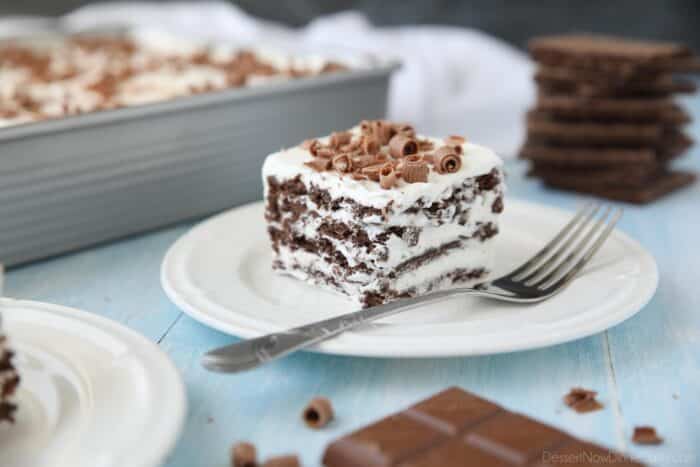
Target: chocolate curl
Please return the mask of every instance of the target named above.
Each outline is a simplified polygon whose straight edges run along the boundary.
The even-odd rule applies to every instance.
[[[231,449],[231,467],[257,467],[257,452],[255,447],[253,444],[246,442],[241,442],[234,445]]]
[[[399,123],[401,124],[395,124],[393,128],[396,134],[402,134],[411,138],[415,137],[415,131],[412,125],[404,123]]]
[[[325,171],[330,169],[332,164],[332,160],[325,158],[315,157],[310,161],[303,164],[319,172]]]
[[[361,134],[365,136],[370,135],[372,132],[372,122],[368,120],[364,120],[360,122],[360,126]]]
[[[369,166],[375,164],[375,157],[370,155],[363,155],[361,156],[357,156],[352,158],[353,167],[361,169]]]
[[[316,429],[321,428],[328,424],[334,417],[334,410],[329,399],[322,397],[317,397],[312,400],[309,403],[302,413],[303,419],[307,426]]]
[[[408,136],[399,133],[392,137],[389,142],[389,146],[390,154],[394,157],[398,158],[417,153],[418,149],[418,145],[414,139]]]
[[[377,163],[385,163],[389,161],[389,158],[387,154],[383,153],[379,152],[381,153],[377,153],[374,157],[374,162]]]
[[[466,142],[466,140],[463,136],[457,135],[450,135],[447,137],[447,141],[453,142],[456,144],[462,144]]]
[[[330,159],[331,158],[335,155],[335,151],[333,149],[325,147],[321,147],[316,150],[316,151],[315,155],[318,157]]]
[[[378,140],[372,136],[364,136],[362,142],[362,148],[364,153],[367,154],[372,155],[376,154],[379,150],[381,146]]]
[[[401,171],[402,178],[408,183],[427,182],[429,170],[428,164],[424,161],[422,155],[415,154],[407,157],[402,164]]]
[[[377,120],[372,122],[371,128],[372,134],[378,140],[381,145],[385,145],[389,142],[392,137],[396,132],[391,124],[385,121],[381,120]]]
[[[435,155],[437,170],[441,173],[456,173],[461,167],[461,158],[453,147],[447,146],[443,146],[436,151]]]
[[[319,141],[315,139],[309,139],[304,141],[301,145],[302,148],[307,150],[313,154],[314,155],[316,154],[316,150],[320,145]]]
[[[434,154],[430,153],[425,153],[421,155],[422,160],[426,162],[426,163],[433,164],[435,163],[435,158]]]
[[[336,156],[332,160],[332,167],[337,171],[342,173],[351,172],[352,170],[352,160],[348,154],[341,154]]]
[[[353,172],[351,176],[352,178],[353,179],[358,181],[367,180],[368,177],[360,172]]]
[[[382,169],[383,165],[374,165],[363,168],[360,172],[365,175],[371,180],[376,181],[380,181],[380,170]]]
[[[300,467],[301,465],[299,460],[296,455],[285,455],[283,456],[272,457],[268,459],[263,463],[263,467]]]
[[[380,168],[379,172],[380,182],[380,186],[384,189],[390,189],[396,185],[397,181],[397,176],[394,168],[392,164],[387,164]]]
[[[418,143],[418,147],[419,151],[428,151],[434,149],[434,145],[432,141],[425,139],[423,140],[419,140]]]
[[[352,136],[350,132],[344,131],[346,132],[334,132],[331,134],[329,142],[330,146],[337,149],[344,145],[350,143]]]
[[[344,145],[340,146],[340,151],[350,153],[355,151],[360,148],[361,144],[359,140],[353,140],[355,141],[351,141]]]
[[[402,168],[401,174],[403,179],[408,183],[426,183],[428,180],[429,166],[423,161],[418,162],[413,162],[405,163]]]

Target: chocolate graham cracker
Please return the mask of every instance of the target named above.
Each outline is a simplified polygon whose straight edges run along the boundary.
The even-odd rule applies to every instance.
[[[542,37],[531,40],[528,46],[531,56],[537,61],[545,65],[598,70],[618,74],[634,74],[646,71],[664,71],[679,72],[700,70],[697,59],[686,45],[670,42],[634,40],[608,36],[583,34],[571,34]]]
[[[616,99],[591,97],[591,98],[563,95],[551,95],[541,94],[537,101],[536,109],[547,113],[557,118],[569,120],[620,121],[664,123],[668,125],[679,125],[687,123],[691,120],[687,112],[685,111],[671,99],[665,98],[656,98],[640,99],[628,98]]]
[[[533,137],[556,143],[575,145],[589,144],[593,145],[628,146],[637,146],[647,144],[653,145],[661,142],[665,134],[665,125],[657,123],[641,122],[594,122],[590,121],[580,122],[573,122],[557,119],[547,112],[536,110],[528,112],[527,119],[528,134]]]
[[[544,178],[545,185],[555,188],[580,192],[615,200],[638,204],[645,204],[656,200],[666,195],[691,184],[696,180],[695,174],[687,172],[662,172],[641,186],[624,186],[616,184],[606,185],[599,185],[581,180],[566,180],[562,178]]]
[[[518,154],[520,158],[530,160],[534,163],[544,163],[564,167],[614,167],[624,165],[637,164],[646,165],[669,161],[680,155],[692,145],[694,141],[682,133],[677,133],[671,135],[656,146],[649,146],[633,148],[614,147],[575,146],[548,144],[544,141],[539,141],[535,138],[529,138]]]
[[[533,163],[528,174],[547,180],[556,180],[565,183],[585,184],[594,187],[614,185],[629,187],[643,187],[662,170],[658,164],[636,165],[624,166],[612,169],[608,167],[588,168],[579,168],[575,170],[539,163]]]
[[[323,463],[326,467],[381,467],[385,466],[424,467],[478,466],[482,467],[526,465],[550,466],[567,465],[575,455],[579,466],[596,466],[596,459],[614,459],[617,466],[641,466],[641,464],[603,447],[579,440],[564,432],[525,416],[507,410],[502,407],[454,386],[406,409],[358,430],[331,443],[324,452]]]

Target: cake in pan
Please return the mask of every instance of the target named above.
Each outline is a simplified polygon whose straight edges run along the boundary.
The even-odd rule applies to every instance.
[[[410,125],[378,120],[366,121],[347,131],[340,131],[267,156],[263,169],[268,230],[274,253],[273,267],[278,271],[349,296],[363,306],[372,306],[402,297],[409,297],[453,286],[471,286],[487,280],[492,267],[492,251],[500,214],[504,210],[502,160],[492,151],[455,135],[443,139],[419,136]]]
[[[0,127],[109,109],[163,101],[178,97],[306,77],[349,69],[346,65],[317,56],[292,56],[271,50],[237,48],[231,46],[188,43],[160,33],[146,33],[120,36],[71,36],[51,41],[21,42],[17,41],[0,43]]]

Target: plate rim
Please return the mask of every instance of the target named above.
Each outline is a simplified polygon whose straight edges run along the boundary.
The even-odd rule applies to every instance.
[[[23,307],[46,313],[57,314],[63,319],[76,320],[114,336],[128,344],[130,352],[157,363],[160,368],[158,382],[164,381],[169,389],[166,393],[170,395],[168,404],[158,403],[158,413],[147,418],[161,420],[165,418],[173,422],[169,424],[159,423],[155,426],[165,427],[171,426],[171,429],[163,428],[159,437],[151,437],[153,432],[149,432],[148,442],[143,445],[144,449],[139,449],[137,455],[131,455],[124,460],[129,467],[157,467],[163,465],[176,446],[183,433],[188,407],[185,384],[178,369],[166,352],[155,343],[136,331],[125,325],[98,314],[67,306],[38,301],[0,297],[0,309],[5,317],[9,308],[16,307]],[[168,417],[161,417],[165,413]],[[155,440],[162,440],[158,444]],[[158,401],[164,402],[163,398]]]
[[[554,337],[543,334],[535,338],[522,339],[515,343],[494,344],[482,349],[453,346],[433,348],[429,351],[420,346],[410,346],[406,343],[416,341],[416,336],[394,336],[370,337],[355,333],[349,333],[306,349],[311,352],[334,355],[377,358],[442,358],[490,355],[538,349],[566,343],[592,336],[607,330],[627,320],[643,309],[655,295],[659,281],[658,266],[654,257],[637,241],[616,227],[612,233],[615,238],[625,244],[626,248],[634,251],[643,272],[640,276],[640,280],[624,302],[623,311],[615,314],[613,319],[597,319],[588,324],[584,331],[560,333]],[[207,326],[229,335],[239,338],[254,338],[265,334],[256,329],[224,322],[201,311],[176,289],[170,278],[171,266],[182,249],[188,246],[190,238],[222,218],[234,215],[240,211],[252,210],[263,204],[262,199],[235,207],[205,219],[193,226],[173,242],[164,255],[160,271],[161,285],[166,295],[180,310],[193,319]],[[512,197],[508,201],[509,206],[515,205],[522,209],[535,209],[541,211],[546,211],[545,215],[570,218],[573,214],[566,209]],[[367,345],[370,341],[374,343],[378,339],[395,344],[388,348],[385,344],[382,349]]]

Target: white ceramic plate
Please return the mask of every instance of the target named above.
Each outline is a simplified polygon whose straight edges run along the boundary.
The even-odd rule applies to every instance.
[[[168,358],[156,345],[125,327],[93,314],[58,306],[34,302],[0,299],[4,327],[17,354],[15,360],[22,379],[18,394],[19,408],[15,425],[0,424],[0,450],[2,467],[154,467],[162,464],[175,443],[181,431],[186,411],[186,402],[184,386],[176,369]]]
[[[363,356],[404,357],[458,356],[497,353],[536,348],[578,339],[604,330],[628,318],[640,310],[654,294],[659,279],[655,261],[638,243],[616,230],[592,262],[570,287],[550,300],[536,305],[522,306],[474,298],[458,298],[439,304],[415,309],[320,344],[312,350],[328,353]],[[273,273],[270,266],[271,256],[263,216],[263,203],[254,203],[225,212],[198,225],[179,239],[166,254],[161,271],[162,286],[171,300],[193,318],[207,325],[235,336],[251,337],[323,319],[352,310],[352,304],[343,297]],[[544,206],[510,199],[507,204],[497,239],[496,275],[507,272],[530,256],[570,220],[572,213]]]

